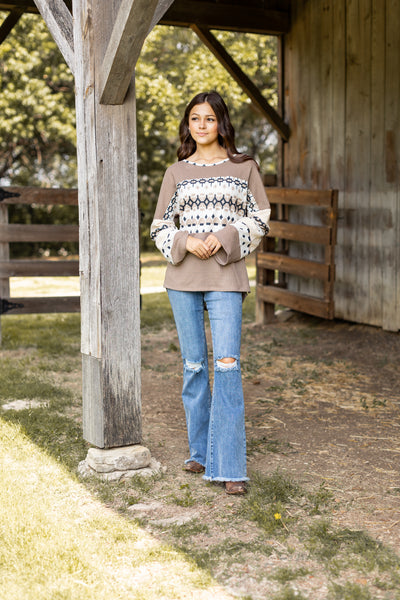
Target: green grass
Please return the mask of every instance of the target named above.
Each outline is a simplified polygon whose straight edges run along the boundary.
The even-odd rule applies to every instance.
[[[312,555],[325,562],[329,570],[336,574],[344,569],[353,567],[364,573],[368,573],[376,569],[381,573],[386,572],[394,584],[400,585],[400,559],[392,550],[373,538],[367,532],[345,528],[335,528],[330,521],[323,519],[310,525],[306,534],[305,544]]]
[[[0,518],[2,537],[0,548],[0,599],[37,600],[67,599],[92,600],[149,600],[165,597],[186,598],[197,590],[209,588],[210,597],[214,596],[212,580],[208,574],[194,567],[193,563],[172,548],[153,539],[135,524],[106,509],[97,501],[66,470],[27,439],[18,426],[0,421]]]
[[[288,533],[288,523],[292,520],[287,513],[286,507],[294,497],[298,496],[301,492],[299,486],[291,479],[276,470],[272,475],[265,477],[253,472],[251,479],[251,484],[248,495],[244,498],[243,509],[246,515],[252,520],[266,533],[270,535],[281,533]]]
[[[288,583],[286,582],[292,581],[305,576],[309,574],[310,572],[307,568],[301,567],[297,569],[293,569],[286,567],[281,567],[274,572],[271,576],[271,579],[278,581],[283,584]]]
[[[53,401],[57,401],[61,402],[66,399],[70,399],[72,395],[70,390],[53,384],[45,375],[47,374],[29,366],[29,361],[24,359],[12,359],[4,358],[0,364],[0,404],[9,399],[37,399],[42,401],[47,404]]]
[[[285,587],[282,591],[279,592],[270,599],[272,600],[307,600],[305,596],[289,587]]]
[[[177,505],[183,507],[190,507],[196,504],[196,499],[193,495],[191,490],[189,484],[182,484],[179,488],[179,494],[173,494],[171,497],[172,501]]]
[[[255,455],[256,453],[260,453],[264,454],[268,452],[273,453],[283,453],[286,449],[290,447],[289,444],[285,444],[278,440],[269,438],[267,436],[263,436],[260,438],[251,438],[247,440],[247,456],[249,457]],[[270,411],[265,410],[264,413],[265,414]]]
[[[367,588],[356,583],[347,582],[343,585],[334,583],[330,586],[329,600],[374,600],[370,592]]]
[[[48,359],[54,357],[70,357],[79,355],[80,343],[80,314],[47,314],[45,315],[7,315],[2,318],[2,350],[9,350],[33,348],[38,355],[44,356]]]
[[[229,499],[218,508],[216,497],[223,492],[219,486],[183,484],[169,473],[158,478],[135,478],[127,482],[111,483],[94,478],[81,485],[75,479],[76,466],[87,452],[80,425],[80,316],[74,315],[7,315],[2,318],[3,342],[0,369],[0,404],[17,399],[38,400],[44,403],[41,407],[0,412],[0,523],[3,538],[0,547],[0,600],[14,598],[19,600],[120,599],[146,600],[166,597],[185,598],[190,592],[212,585],[209,572],[222,573],[222,580],[239,564],[253,563],[272,554],[283,557],[286,562],[267,576],[282,588],[270,600],[300,600],[305,597],[294,589],[301,578],[314,572],[327,574],[329,593],[325,600],[375,600],[377,589],[385,600],[400,600],[400,561],[394,552],[362,531],[338,527],[332,512],[333,494],[325,485],[305,489],[283,471],[274,471],[267,476],[252,473],[248,497]],[[243,364],[244,375],[254,377],[273,355],[282,355],[295,334],[308,339],[320,334],[311,319],[311,333],[304,327],[298,332],[282,328],[264,342],[252,345],[253,328],[244,328],[244,334],[251,358]],[[150,502],[156,499],[177,513],[202,510],[202,516],[182,525],[155,525],[148,516],[134,521],[129,508],[137,502]],[[144,339],[163,326],[174,332],[172,315],[166,293],[142,295],[142,328]],[[276,440],[261,435],[248,442],[248,454],[281,452],[285,448]],[[321,375],[311,368],[300,379],[289,374],[286,386],[297,393]],[[284,387],[271,383],[268,389],[269,401],[259,401],[259,408],[267,413],[280,399],[273,396],[282,392]],[[253,322],[255,295],[252,291],[243,304],[244,322]],[[162,544],[143,532],[138,523],[170,543]],[[243,542],[234,532],[250,530],[249,541]],[[297,556],[307,560],[307,569],[296,564]],[[369,577],[368,584],[361,586],[359,577]],[[397,485],[387,492],[398,495],[400,489]],[[178,352],[172,341],[166,351]],[[156,573],[149,585],[146,573]],[[209,597],[218,597],[210,587]],[[255,577],[264,577],[266,573],[256,572]],[[275,457],[265,456],[265,464]]]

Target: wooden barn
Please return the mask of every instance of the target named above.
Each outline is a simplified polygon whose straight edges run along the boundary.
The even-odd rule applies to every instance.
[[[338,202],[334,253],[327,254],[305,236],[285,247],[289,260],[322,262],[330,274],[330,288],[334,300],[332,316],[396,331],[400,330],[400,248],[398,236],[400,221],[400,0],[164,0],[34,0],[0,2],[0,10],[10,11],[0,30],[1,42],[24,11],[40,11],[75,76],[78,136],[81,274],[82,346],[84,378],[85,438],[99,447],[122,446],[140,441],[139,246],[132,243],[132,232],[137,230],[137,183],[134,146],[135,134],[135,95],[132,75],[145,37],[157,22],[192,28],[242,86],[261,113],[272,123],[280,136],[277,187],[319,191],[336,189]],[[212,28],[278,35],[280,42],[280,99],[278,112],[271,107],[212,34]],[[323,277],[309,278],[306,272],[291,267],[279,282],[293,296],[319,296],[327,287]],[[311,229],[326,225],[326,215],[296,202],[286,211],[280,205],[279,218]],[[261,262],[258,276],[261,296],[266,264]],[[261,301],[271,302],[267,294]]]

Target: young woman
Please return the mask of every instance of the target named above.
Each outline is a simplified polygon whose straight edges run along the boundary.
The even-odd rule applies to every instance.
[[[246,493],[246,450],[243,395],[240,366],[242,299],[250,290],[244,258],[255,249],[268,230],[270,208],[256,163],[247,155],[238,153],[226,104],[216,91],[196,95],[187,106],[179,129],[181,144],[178,150],[178,161],[166,170],[151,230],[151,237],[168,262],[164,284],[167,289],[177,328],[184,368],[182,396],[186,416],[190,456],[185,465],[185,470],[195,473],[205,472],[205,480],[225,482],[225,491],[230,494]],[[210,390],[206,339],[204,327],[204,310],[208,311],[212,336],[214,367],[214,381],[212,394]]]

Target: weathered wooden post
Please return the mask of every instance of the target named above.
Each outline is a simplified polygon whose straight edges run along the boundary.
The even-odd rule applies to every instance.
[[[135,95],[133,79],[134,68],[146,35],[173,1],[167,0],[73,0],[73,46],[76,94],[79,205],[80,209],[80,259],[83,379],[83,426],[85,439],[100,449],[120,448],[120,454],[114,450],[105,459],[106,465],[102,464],[101,451],[95,451],[87,460],[90,466],[101,471],[110,471],[122,464],[127,468],[146,467],[150,460],[150,451],[140,446],[133,453],[121,448],[141,443],[139,268],[139,251]],[[61,50],[71,48],[72,18],[65,13],[65,4],[60,0],[35,0]]]

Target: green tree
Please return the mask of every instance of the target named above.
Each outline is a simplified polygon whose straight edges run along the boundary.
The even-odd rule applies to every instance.
[[[20,20],[15,28],[0,47],[0,113],[2,117],[0,121],[0,179],[7,180],[16,185],[64,186],[69,187],[76,186],[76,143],[73,76],[64,62],[42,19],[37,16],[25,14]]]

